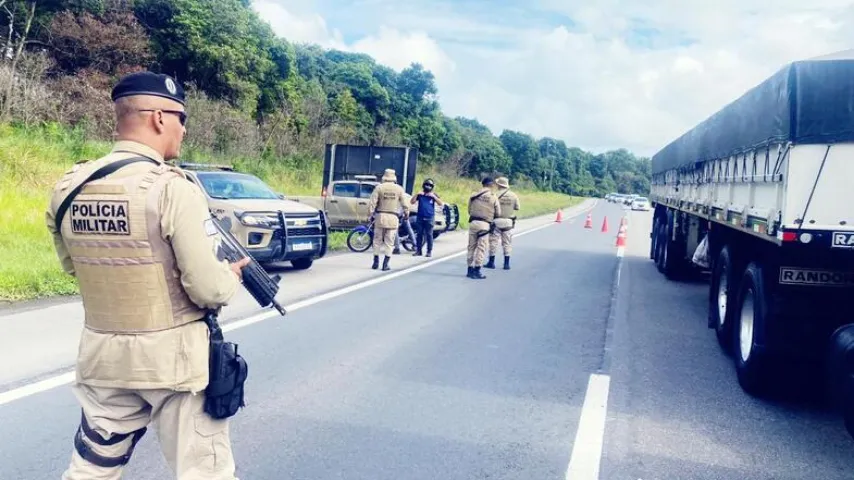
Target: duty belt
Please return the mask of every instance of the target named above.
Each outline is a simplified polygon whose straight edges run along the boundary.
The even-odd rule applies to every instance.
[[[492,223],[492,221],[481,217],[475,216],[470,216],[469,221],[469,222],[476,221],[481,221],[487,223]]]

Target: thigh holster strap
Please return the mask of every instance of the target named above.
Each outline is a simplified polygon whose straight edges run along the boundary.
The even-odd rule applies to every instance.
[[[74,444],[77,451],[84,459],[100,467],[109,468],[120,466],[127,464],[131,457],[136,445],[146,432],[147,427],[125,434],[115,434],[109,440],[105,439],[91,428],[86,420],[85,415],[81,415],[81,423],[75,435]],[[132,442],[127,453],[119,457],[106,457],[99,454],[90,448],[83,439],[83,434],[93,442],[99,445],[106,446],[114,445],[132,436]]]

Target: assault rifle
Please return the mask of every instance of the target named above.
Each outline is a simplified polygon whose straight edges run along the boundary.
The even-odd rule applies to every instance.
[[[282,279],[280,275],[270,276],[241,244],[233,236],[228,229],[224,228],[219,219],[212,215],[212,222],[222,237],[221,250],[228,261],[233,263],[247,257],[251,260],[241,271],[244,288],[253,296],[260,306],[267,307],[271,305],[278,310],[282,316],[286,316],[286,310],[276,301],[275,297],[279,289],[278,281]]]

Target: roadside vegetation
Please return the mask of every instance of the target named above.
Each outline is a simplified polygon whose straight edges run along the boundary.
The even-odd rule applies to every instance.
[[[434,74],[416,63],[397,72],[364,54],[324,49],[316,45],[294,43],[278,36],[254,11],[249,0],[88,0],[84,1],[0,0],[0,139],[0,301],[76,293],[75,281],[61,274],[43,221],[49,190],[59,176],[77,160],[97,157],[110,149],[113,127],[109,91],[120,76],[141,69],[169,73],[187,89],[189,118],[183,161],[232,163],[237,169],[255,174],[288,195],[319,195],[324,145],[331,143],[408,146],[419,149],[417,185],[428,176],[437,180],[437,194],[461,207],[461,228],[467,228],[466,198],[484,176],[507,176],[522,199],[524,216],[553,212],[589,196],[602,196],[608,192],[647,193],[650,162],[623,149],[594,154],[552,138],[536,138],[524,132],[509,130],[494,133],[478,119],[446,116],[440,108]],[[332,249],[344,248],[345,233],[332,235]]]
[[[61,271],[45,222],[44,212],[49,200],[50,190],[60,176],[78,160],[99,157],[110,150],[109,142],[87,140],[84,132],[53,124],[29,128],[0,123],[0,259],[0,301],[17,301],[59,295],[72,295],[78,293],[76,280]],[[264,160],[236,159],[223,155],[204,155],[191,150],[189,154],[194,160],[215,163],[231,163],[242,170],[257,174],[278,191],[291,195],[320,195],[320,162],[313,168],[299,170],[284,164]],[[458,203],[461,208],[461,229],[466,227],[465,208],[467,195],[479,188],[479,183],[471,179],[449,177],[437,172],[419,172],[417,184],[429,176],[437,180],[437,191],[446,201]],[[576,203],[582,199],[553,192],[520,191],[524,218],[552,212]],[[346,232],[333,232],[330,240],[332,251],[345,250]]]

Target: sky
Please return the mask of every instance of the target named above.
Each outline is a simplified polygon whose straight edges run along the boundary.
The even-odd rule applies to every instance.
[[[548,136],[595,153],[623,147],[638,155],[649,156],[790,62],[854,48],[854,0],[725,0],[707,1],[685,0],[598,0],[594,1],[556,0],[253,0],[253,6],[279,35],[295,43],[314,43],[329,48],[365,53],[398,71],[417,61],[434,73],[444,114],[478,119],[498,135],[503,129],[519,130],[537,138]]]

